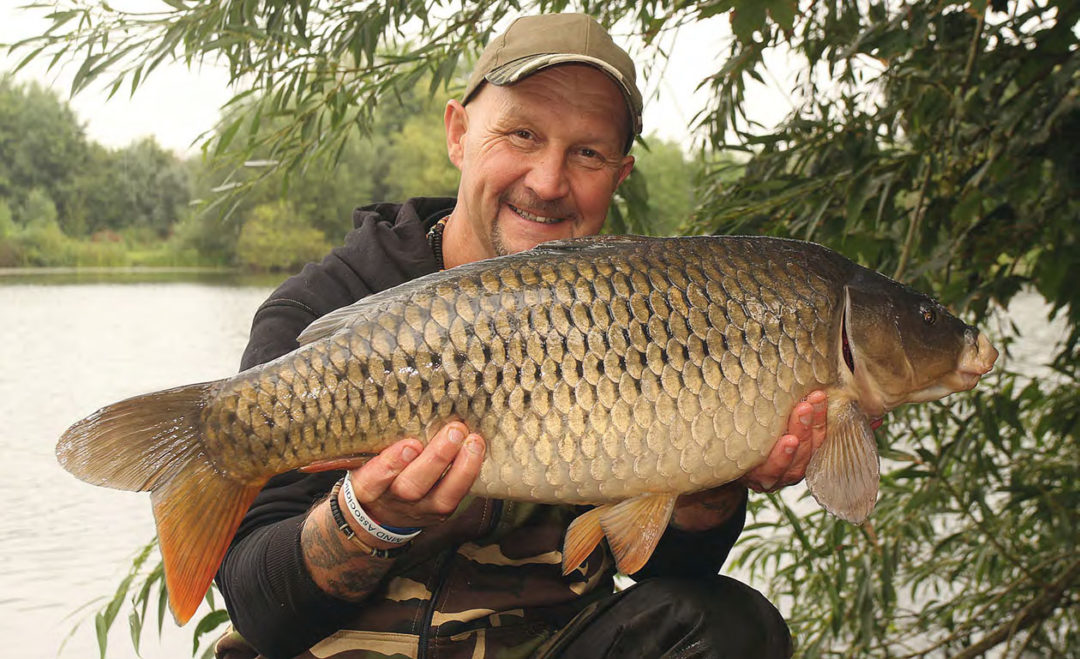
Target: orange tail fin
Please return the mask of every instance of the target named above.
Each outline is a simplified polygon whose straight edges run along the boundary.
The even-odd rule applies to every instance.
[[[139,396],[105,407],[67,429],[55,449],[60,464],[80,479],[98,485],[127,490],[150,491],[164,565],[170,607],[179,625],[187,622],[198,608],[241,520],[264,483],[241,482],[222,475],[210,461],[202,446],[202,411],[211,399],[216,383],[208,382]]]

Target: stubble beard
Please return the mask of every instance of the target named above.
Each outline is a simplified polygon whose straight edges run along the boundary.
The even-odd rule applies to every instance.
[[[513,253],[506,244],[504,238],[501,227],[497,220],[493,220],[490,233],[493,252],[495,256],[505,256]]]

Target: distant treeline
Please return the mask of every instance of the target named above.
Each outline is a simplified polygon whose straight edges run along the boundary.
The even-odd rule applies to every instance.
[[[239,175],[251,184],[227,204],[212,204],[238,176],[225,164],[245,147],[238,136],[224,153],[210,152],[184,159],[147,137],[115,150],[89,140],[76,114],[56,93],[35,83],[21,84],[7,77],[0,78],[0,267],[73,266],[237,266],[252,269],[292,269],[325,253],[350,229],[352,208],[372,202],[401,200],[411,196],[454,195],[458,174],[446,157],[441,111],[449,95],[429,95],[424,84],[409,98],[399,97],[377,109],[375,130],[348,140],[334,163],[316,164],[301,172],[261,176],[258,167]],[[689,217],[695,205],[693,186],[701,164],[686,158],[677,144],[650,137],[647,148],[635,147],[638,164],[634,189],[647,206],[645,231],[656,234],[674,233]],[[274,130],[273,121],[262,121],[259,131]],[[221,124],[226,127],[243,115],[241,110]],[[642,199],[646,177],[649,193]]]

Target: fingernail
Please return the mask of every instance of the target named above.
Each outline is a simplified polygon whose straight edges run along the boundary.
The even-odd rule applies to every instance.
[[[799,415],[799,421],[806,427],[811,427],[812,423],[812,415]]]
[[[483,449],[480,441],[476,439],[471,439],[466,443],[466,447],[469,452],[475,455],[479,455],[482,453]]]
[[[411,462],[418,454],[417,450],[411,446],[407,446],[402,450],[401,455],[402,459],[406,462]]]
[[[819,414],[825,411],[825,404],[822,402],[816,402],[812,404],[813,406],[814,412]]]
[[[455,427],[449,431],[448,436],[449,441],[455,444],[460,444],[464,439],[464,435],[461,430]]]
[[[790,455],[794,454],[797,448],[797,445],[786,445],[784,448],[784,452],[789,455]]]

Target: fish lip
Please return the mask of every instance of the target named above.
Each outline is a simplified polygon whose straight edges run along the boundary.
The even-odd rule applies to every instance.
[[[982,377],[991,371],[999,355],[998,351],[990,342],[984,333],[980,332],[977,337],[966,346],[959,360],[955,374],[957,386],[963,391],[969,390],[975,387]]]
[[[973,389],[979,382],[983,373],[959,371],[957,374],[959,380],[958,385],[960,391],[965,391]]]

